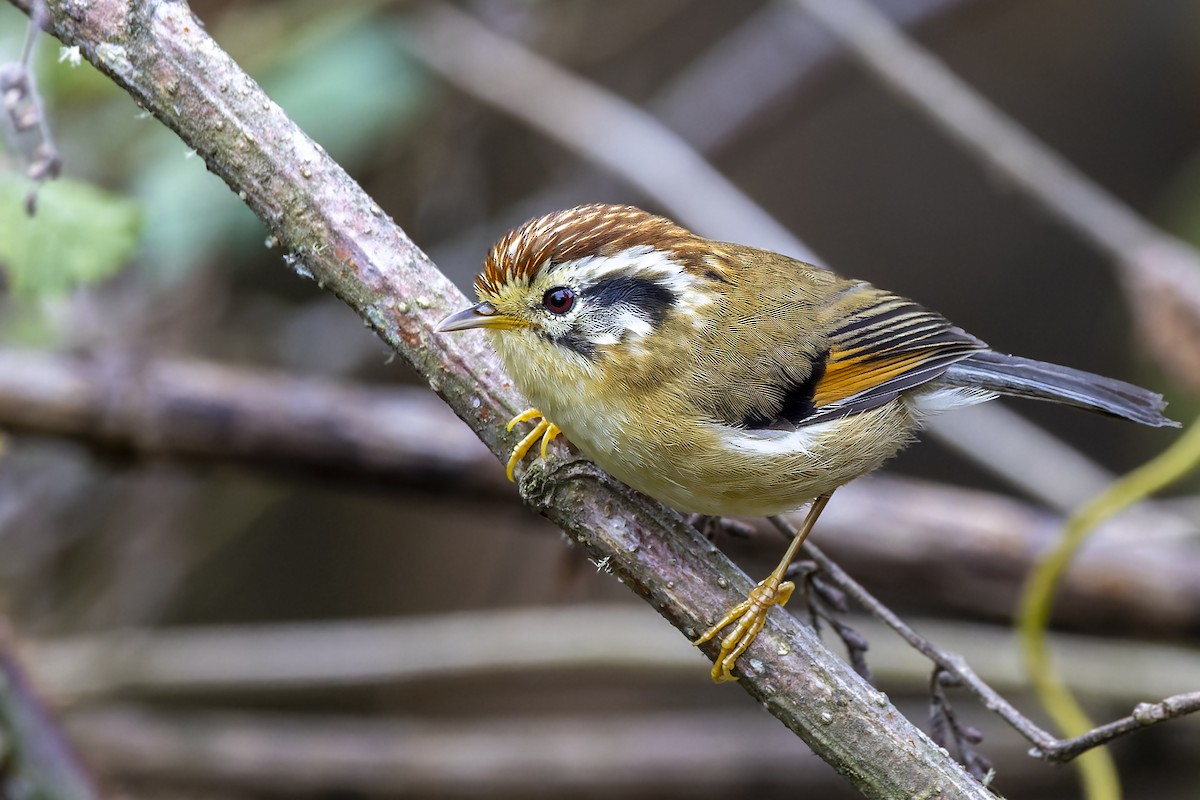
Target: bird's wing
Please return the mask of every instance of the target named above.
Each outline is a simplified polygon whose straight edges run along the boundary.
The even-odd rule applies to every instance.
[[[887,403],[901,393],[938,377],[953,363],[987,348],[986,344],[957,327],[940,315],[902,297],[860,285],[864,291],[870,292],[870,301],[845,318],[829,337],[829,348],[820,376],[812,386],[812,412],[798,423],[806,425],[868,410]]]

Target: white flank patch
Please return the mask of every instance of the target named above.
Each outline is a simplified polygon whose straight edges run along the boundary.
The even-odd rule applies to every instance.
[[[935,385],[927,389],[908,394],[906,398],[910,409],[921,418],[988,401],[996,398],[998,394],[977,388],[939,385]]]
[[[842,420],[839,419],[800,427],[793,431],[761,430],[750,430],[721,426],[721,434],[726,444],[739,450],[770,456],[796,452],[816,454],[818,440]]]

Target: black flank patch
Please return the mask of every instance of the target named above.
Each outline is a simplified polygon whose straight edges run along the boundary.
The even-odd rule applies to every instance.
[[[676,304],[678,298],[669,288],[651,280],[629,277],[615,277],[597,283],[583,291],[582,295],[591,303],[612,307],[624,305],[634,308],[649,320],[655,327],[659,327],[664,321],[670,308]]]
[[[826,350],[813,359],[811,372],[807,378],[787,387],[778,410],[773,414],[756,413],[748,416],[742,421],[742,426],[748,429],[761,429],[778,428],[784,420],[794,426],[798,425],[813,412],[815,407],[813,400],[817,386],[825,373],[828,354]]]

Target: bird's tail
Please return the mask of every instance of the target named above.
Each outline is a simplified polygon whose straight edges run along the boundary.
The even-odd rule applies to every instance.
[[[952,385],[980,388],[1000,394],[1052,401],[1157,427],[1164,426],[1178,427],[1179,423],[1162,415],[1166,405],[1161,395],[1125,382],[1062,366],[985,350],[976,353],[951,365],[942,376],[943,381]]]

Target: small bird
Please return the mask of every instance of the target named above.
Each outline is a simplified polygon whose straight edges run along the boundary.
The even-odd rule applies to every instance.
[[[508,424],[539,421],[508,460],[508,475],[540,439],[543,460],[547,446],[561,431],[582,452],[615,478],[681,511],[713,516],[770,516],[812,505],[777,569],[695,643],[707,642],[731,624],[712,671],[714,681],[735,680],[733,666],[761,631],[770,607],[784,604],[794,590],[785,573],[835,488],[874,470],[914,439],[926,416],[1008,395],[1046,400],[1155,426],[1178,425],[1164,416],[1161,395],[1124,382],[1057,365],[999,353],[941,316],[903,297],[773,252],[702,238],[667,219],[630,206],[584,205],[536,218],[509,232],[493,246],[475,283],[480,302],[442,320],[438,332],[485,328],[518,389],[535,405]]]

